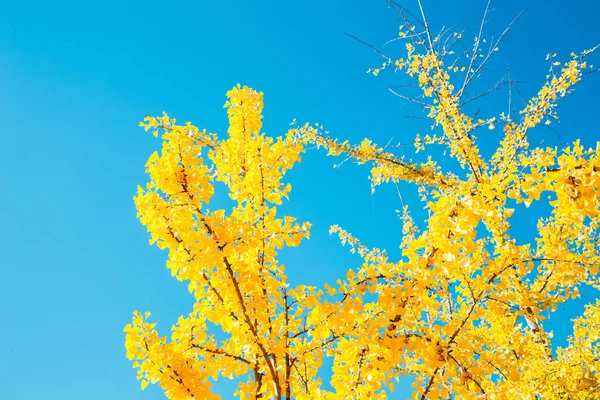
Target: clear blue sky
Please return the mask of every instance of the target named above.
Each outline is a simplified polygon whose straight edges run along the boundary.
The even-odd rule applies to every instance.
[[[165,254],[147,244],[148,235],[136,218],[132,198],[137,185],[146,181],[143,163],[160,142],[136,126],[146,114],[155,115],[165,110],[180,121],[189,121],[215,132],[226,133],[225,92],[238,82],[265,92],[265,131],[274,135],[284,132],[292,119],[323,123],[332,135],[356,141],[368,136],[380,142],[411,139],[416,131],[426,131],[420,121],[404,118],[416,111],[384,90],[394,76],[374,78],[364,72],[381,61],[374,52],[342,34],[347,31],[377,46],[396,36],[399,22],[383,1],[363,0],[251,1],[19,1],[3,1],[0,17],[0,115],[1,121],[0,186],[5,194],[0,202],[0,240],[3,256],[0,262],[0,380],[3,399],[161,399],[162,391],[151,387],[142,392],[130,362],[125,357],[123,329],[133,310],[150,310],[165,334],[178,315],[189,312],[192,299],[183,285],[173,280],[164,266]],[[283,253],[292,283],[320,284],[334,281],[346,268],[359,262],[326,233],[330,224],[337,223],[360,236],[368,245],[398,249],[400,224],[393,211],[400,207],[394,188],[383,187],[371,197],[367,169],[349,164],[335,171],[331,166],[338,161],[315,152],[288,175],[294,189],[283,211],[313,223],[312,239],[301,248]],[[524,82],[519,89],[528,98],[542,85],[547,68],[544,54],[556,52],[565,58],[600,41],[598,1],[496,0],[488,31],[497,34],[512,17],[526,6],[534,6],[512,30],[498,53],[491,77],[502,77],[506,58],[510,60],[513,78]],[[556,127],[562,141],[580,137],[589,145],[600,138],[597,126],[600,74],[589,76],[561,106],[561,124]],[[444,24],[471,28],[465,36],[470,42],[485,4],[482,0],[423,1],[435,30]],[[562,338],[569,333],[564,324],[583,310],[580,302],[575,302],[550,321]],[[536,224],[529,213],[517,221],[524,233]],[[497,111],[505,111],[506,95],[489,99]],[[555,133],[540,129],[536,137],[556,142]],[[400,55],[401,47],[389,47],[391,54]],[[401,2],[416,11],[414,0]],[[404,200],[415,203],[408,191]]]

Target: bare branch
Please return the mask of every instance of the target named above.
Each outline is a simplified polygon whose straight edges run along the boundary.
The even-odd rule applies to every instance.
[[[431,107],[431,105],[427,103],[418,100],[418,99],[423,97],[424,96],[420,95],[416,97],[411,97],[403,95],[397,92],[390,88],[388,88],[389,91],[396,96],[403,99],[420,105],[424,108],[429,107]]]
[[[483,97],[497,90],[505,85],[508,85],[510,89],[510,87],[511,83],[516,83],[516,81],[510,82],[512,81],[508,80],[499,80],[493,87],[482,93],[475,95],[462,103],[461,103],[460,107],[465,106],[465,105]],[[510,107],[510,103],[509,101],[509,105]]]
[[[350,37],[368,47],[373,50],[377,53],[381,55],[388,63],[393,64],[393,60],[380,50],[374,46],[351,34],[344,32],[345,35]]]
[[[480,73],[484,66],[498,47],[504,37],[517,21],[528,9],[525,9],[518,14],[507,26],[496,41],[492,42],[488,51],[483,61],[474,69],[474,62],[481,38],[479,35],[477,40],[476,51],[472,54],[471,61],[467,70],[467,74],[461,88],[458,93],[459,102],[462,97],[467,87],[476,76]],[[485,15],[482,21],[481,35],[482,32]],[[489,5],[489,0],[486,9],[486,15]]]
[[[434,53],[433,40],[432,42],[431,32],[428,23],[428,21],[424,12],[421,0],[417,0],[420,9],[422,20],[424,25],[427,38],[429,46],[429,50],[433,53]]]
[[[464,92],[469,81],[469,76],[473,67],[475,60],[477,56],[483,32],[484,27],[491,2],[491,0],[487,0],[486,6],[481,22],[478,34],[475,40],[475,46],[471,55],[471,56],[463,84],[458,96],[460,101]]]

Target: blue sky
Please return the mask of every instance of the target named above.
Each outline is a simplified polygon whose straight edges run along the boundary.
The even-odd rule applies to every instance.
[[[157,387],[141,391],[130,362],[125,358],[123,327],[134,310],[150,310],[165,334],[178,315],[189,312],[193,300],[183,285],[174,280],[164,266],[165,254],[148,246],[146,229],[137,221],[132,199],[137,185],[146,181],[144,162],[160,143],[137,126],[141,118],[167,111],[172,116],[222,134],[226,132],[225,92],[239,82],[265,92],[265,132],[277,135],[287,130],[292,119],[323,123],[332,135],[357,142],[367,136],[382,144],[391,139],[408,141],[428,126],[405,116],[419,113],[384,89],[397,78],[392,75],[375,78],[364,72],[381,61],[375,53],[342,33],[347,32],[378,46],[397,36],[398,18],[382,1],[307,0],[300,2],[234,1],[157,1],[51,2],[25,1],[3,2],[0,18],[0,114],[2,129],[0,153],[0,185],[6,193],[0,203],[2,256],[0,287],[0,372],[3,396],[12,399],[163,399]],[[314,151],[287,176],[294,188],[284,212],[313,223],[312,239],[299,248],[282,253],[292,283],[320,284],[334,281],[345,269],[359,262],[326,233],[334,222],[357,234],[366,244],[397,250],[401,225],[393,211],[401,207],[394,187],[382,187],[372,197],[367,168],[348,164],[333,170],[334,160]],[[570,52],[592,47],[600,41],[599,6],[594,0],[559,1],[496,1],[489,25],[489,34],[498,34],[519,10],[533,6],[507,36],[489,73],[494,79],[504,76],[506,59],[510,60],[512,78],[523,82],[519,87],[525,98],[531,97],[543,82],[547,70],[546,53],[556,53],[566,59]],[[560,106],[561,124],[555,127],[562,142],[579,137],[590,146],[600,138],[596,122],[600,76],[590,74]],[[435,31],[445,24],[469,28],[465,37],[472,38],[485,4],[482,0],[423,1]],[[570,332],[565,324],[582,310],[582,302],[574,302],[550,321],[562,338]],[[491,97],[484,111],[506,111],[505,92]],[[535,226],[534,213],[521,216],[516,223],[522,233]],[[554,132],[540,130],[535,137],[553,144],[558,140]],[[408,188],[404,201],[421,208]],[[387,46],[391,55],[401,55],[402,47]],[[401,2],[414,11],[418,8],[413,0]],[[223,385],[223,399],[231,398]],[[498,140],[492,132],[486,141]]]

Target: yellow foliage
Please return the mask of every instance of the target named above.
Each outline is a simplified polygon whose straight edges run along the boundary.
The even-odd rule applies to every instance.
[[[367,139],[356,146],[329,138],[320,126],[298,126],[277,139],[261,134],[263,94],[239,85],[228,92],[229,137],[223,139],[189,124],[179,125],[167,115],[146,118],[141,126],[162,134],[162,150],[151,155],[145,167],[151,181],[134,196],[139,218],[149,230],[152,244],[169,251],[167,266],[177,279],[187,281],[195,299],[193,312],[177,321],[169,338],[160,337],[148,315],[135,312],[131,323],[125,328],[127,357],[133,361],[143,388],[149,383],[158,383],[171,399],[218,399],[211,389],[211,378],[236,377],[242,380],[236,393],[240,398],[331,399],[387,398],[384,389],[393,387],[393,381],[401,375],[415,376],[416,397],[423,399],[454,398],[532,399],[599,398],[600,303],[590,304],[576,321],[569,345],[552,354],[552,333],[544,329],[543,318],[568,299],[577,297],[579,286],[598,285],[600,201],[600,146],[585,150],[578,141],[561,151],[550,148],[531,148],[526,134],[544,119],[553,116],[557,101],[579,80],[585,64],[577,57],[565,64],[558,76],[552,76],[522,111],[519,122],[508,118],[477,120],[461,111],[460,90],[456,90],[439,54],[429,51],[421,54],[409,43],[406,57],[390,64],[417,80],[426,99],[430,99],[429,115],[440,134],[416,138],[417,151],[432,143],[447,145],[449,156],[457,160],[462,171],[443,171],[438,162],[411,163]],[[324,291],[310,286],[289,287],[283,266],[276,261],[279,248],[298,245],[309,236],[310,223],[297,223],[293,217],[278,215],[276,206],[289,196],[291,186],[283,182],[283,175],[297,162],[309,143],[325,148],[330,155],[345,155],[370,165],[373,185],[403,181],[418,185],[425,195],[430,216],[420,232],[406,207],[401,213],[404,223],[401,261],[390,261],[383,250],[366,248],[357,238],[336,225],[330,229],[364,261]],[[539,222],[536,242],[519,246],[510,236],[511,200],[528,205],[541,199],[541,193],[552,194],[550,217]],[[494,127],[494,123],[503,123],[503,140],[489,161],[481,156],[472,131],[482,126]],[[215,182],[224,182],[235,205],[231,210],[211,210],[207,207],[213,195]],[[324,390],[318,373],[324,356],[334,357],[332,391]],[[208,326],[217,324],[227,337],[216,341]]]

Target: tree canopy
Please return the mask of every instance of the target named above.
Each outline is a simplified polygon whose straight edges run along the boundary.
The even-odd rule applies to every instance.
[[[461,33],[445,31],[433,36],[423,13],[419,23],[397,8],[405,20],[398,37],[405,41],[406,54],[399,58],[384,57],[384,64],[372,71],[376,76],[389,70],[401,72],[418,85],[421,94],[409,99],[422,106],[433,126],[431,134],[415,136],[413,152],[443,147],[452,164],[432,157],[416,163],[393,147],[378,145],[368,138],[358,144],[334,139],[320,124],[295,125],[276,139],[262,133],[263,94],[240,84],[227,92],[228,136],[223,138],[187,123],[182,125],[167,115],[146,118],[140,125],[162,137],[162,150],[151,155],[145,167],[151,180],[134,197],[139,217],[151,235],[150,243],[169,251],[167,266],[177,280],[186,281],[194,300],[192,312],[179,318],[169,337],[160,336],[148,313],[135,312],[132,322],[125,328],[127,357],[133,360],[143,387],[158,382],[170,399],[219,398],[211,389],[211,381],[225,376],[241,379],[236,395],[242,398],[308,399],[385,398],[399,376],[415,377],[413,396],[420,399],[475,398],[513,399],[596,398],[600,395],[600,300],[588,304],[584,314],[573,322],[573,333],[565,347],[557,347],[543,320],[586,285],[598,289],[600,200],[600,146],[585,148],[577,141],[561,149],[528,142],[528,132],[557,118],[556,105],[590,69],[585,60],[591,49],[562,62],[552,59],[546,83],[519,113],[502,113],[485,119],[469,114],[464,93],[477,78],[498,43],[483,51],[481,35],[465,56],[452,53]],[[330,287],[291,286],[277,253],[285,246],[296,247],[309,236],[310,224],[277,212],[277,206],[288,199],[291,189],[283,175],[316,146],[335,156],[342,155],[371,166],[372,185],[408,183],[417,186],[429,218],[415,222],[407,205],[402,211],[401,258],[392,260],[385,250],[367,247],[353,234],[336,225],[330,229],[364,260]],[[536,239],[519,245],[510,230],[515,207],[529,207],[534,202],[547,202],[551,215],[538,221]],[[478,133],[490,129],[502,130],[502,138],[491,157],[482,155]],[[234,205],[231,209],[209,209],[217,183],[224,184]],[[324,357],[334,357],[330,391],[323,387],[320,371]]]

